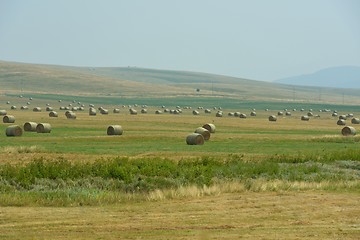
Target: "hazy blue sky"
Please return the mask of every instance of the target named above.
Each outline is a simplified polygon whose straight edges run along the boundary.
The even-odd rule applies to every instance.
[[[360,66],[360,0],[191,0],[28,0],[0,0],[0,60],[37,63],[83,66],[135,66],[149,68],[207,72],[267,81],[290,76],[309,73],[328,67],[344,65],[353,65]]]

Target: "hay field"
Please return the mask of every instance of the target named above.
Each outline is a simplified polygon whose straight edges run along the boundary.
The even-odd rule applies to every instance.
[[[268,116],[284,110],[279,108],[256,109],[257,117],[250,117],[251,108],[223,108],[224,117],[215,117],[214,102],[204,107],[212,110],[211,114],[205,114],[204,109],[199,109],[200,115],[194,116],[191,111],[198,108],[196,103],[189,110],[181,106],[182,113],[177,115],[168,113],[155,114],[156,110],[165,110],[159,105],[149,105],[147,114],[140,114],[141,105],[137,106],[138,115],[130,115],[128,105],[112,104],[108,102],[95,104],[95,108],[102,106],[110,111],[108,115],[102,115],[98,110],[96,116],[88,116],[88,105],[92,99],[82,99],[85,111],[76,111],[76,119],[66,119],[65,110],[59,110],[60,106],[79,106],[78,102],[36,98],[31,100],[12,96],[9,104],[5,104],[5,98],[0,108],[15,116],[17,124],[22,127],[25,122],[50,123],[52,127],[51,133],[24,132],[21,137],[5,137],[5,128],[11,124],[0,123],[0,151],[2,155],[0,166],[15,169],[33,164],[39,159],[46,163],[66,161],[65,166],[84,166],[94,164],[101,159],[101,163],[110,162],[117,158],[127,157],[128,161],[156,162],[164,160],[175,164],[185,161],[184,167],[199,159],[205,164],[208,157],[216,164],[231,159],[242,163],[252,175],[247,175],[245,169],[242,175],[220,177],[226,168],[218,170],[218,179],[210,176],[210,185],[193,183],[167,188],[155,189],[150,186],[149,190],[136,192],[122,192],[106,184],[120,184],[114,180],[98,178],[75,179],[35,179],[35,184],[28,186],[15,186],[16,190],[9,190],[13,185],[1,175],[0,220],[0,239],[7,239],[173,239],[236,239],[240,238],[283,239],[358,239],[360,235],[359,216],[359,136],[341,137],[342,126],[336,125],[337,117],[332,117],[330,112],[319,112],[323,108],[312,109],[316,116],[307,121],[301,121],[300,117],[310,111],[291,111],[291,116],[278,117],[277,122],[268,122]],[[185,143],[186,136],[204,123],[215,123],[217,132],[202,146],[190,146]],[[122,125],[124,132],[121,136],[106,136],[108,125]],[[360,113],[355,107],[338,108],[339,115],[351,113],[358,117]],[[50,118],[46,109],[46,102],[60,114],[58,118]],[[247,114],[248,118],[231,117],[226,114],[237,111]],[[273,175],[267,175],[275,165],[281,169]],[[32,102],[27,110],[18,109],[28,101]],[[154,180],[165,181],[157,176],[149,179],[148,185]],[[31,111],[36,106],[42,107],[41,113]],[[121,109],[119,115],[112,112],[114,107]],[[16,110],[9,109],[12,104],[18,105]],[[194,172],[195,180],[207,181],[197,176]],[[199,175],[208,174],[199,168]],[[176,109],[175,105],[168,105],[168,109]],[[164,186],[172,182],[167,178]],[[95,185],[101,187],[94,190]]]
[[[15,149],[27,147],[36,147],[37,151],[30,151],[34,155],[77,155],[83,159],[92,159],[98,155],[138,157],[142,156],[161,156],[172,159],[178,159],[183,157],[216,156],[226,156],[230,154],[243,154],[249,159],[268,156],[276,154],[301,154],[325,152],[329,153],[346,149],[357,149],[358,137],[345,138],[341,136],[342,126],[336,125],[338,117],[332,117],[330,112],[318,112],[322,109],[313,109],[314,114],[319,115],[307,121],[300,121],[301,116],[306,115],[310,110],[296,111],[289,110],[292,116],[279,116],[277,122],[268,122],[268,116],[277,114],[279,110],[270,110],[258,109],[255,117],[250,116],[251,109],[222,109],[224,117],[215,117],[217,110],[210,108],[212,113],[205,113],[204,109],[198,110],[201,114],[195,117],[192,112],[197,106],[190,106],[181,107],[182,114],[172,114],[164,112],[166,108],[171,109],[176,109],[176,105],[163,108],[159,106],[147,106],[148,114],[141,114],[142,106],[133,107],[140,113],[136,115],[129,114],[129,105],[102,105],[98,104],[94,107],[103,107],[109,110],[109,115],[102,115],[98,109],[96,116],[89,116],[87,104],[82,111],[75,111],[76,119],[67,119],[65,115],[66,110],[58,110],[62,106],[78,107],[79,103],[50,101],[33,99],[28,110],[20,110],[21,103],[16,110],[10,109],[11,104],[2,106],[8,114],[16,117],[16,124],[22,127],[25,122],[50,123],[52,127],[51,134],[39,134],[31,132],[24,132],[22,137],[16,138],[2,137],[0,148],[6,157],[1,160],[5,162],[12,162],[20,160]],[[189,146],[185,144],[185,138],[197,128],[207,123],[212,123],[216,125],[217,129],[208,142],[202,146]],[[107,126],[116,124],[121,125],[124,130],[123,136],[106,136]],[[46,103],[51,106],[60,115],[57,117],[49,117],[49,112],[45,111]],[[227,116],[231,112],[241,112],[247,115],[246,119]],[[1,123],[0,131],[4,133],[7,126],[12,124]],[[35,106],[41,107],[42,112],[32,112]],[[113,108],[119,108],[121,113],[113,113]],[[161,110],[164,114],[155,114],[156,110]],[[351,113],[345,110],[338,115]],[[356,112],[350,112],[356,116],[360,115]],[[351,118],[346,121],[350,124]]]

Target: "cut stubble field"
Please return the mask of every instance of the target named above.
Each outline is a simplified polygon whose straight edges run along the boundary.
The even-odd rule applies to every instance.
[[[21,126],[28,121],[51,123],[52,131],[48,135],[25,131],[21,137],[0,137],[1,166],[7,166],[14,171],[40,161],[39,167],[55,161],[76,166],[110,162],[119,157],[119,165],[134,161],[170,161],[180,167],[190,165],[194,161],[204,167],[211,163],[222,165],[227,163],[235,169],[239,167],[229,159],[247,164],[257,163],[279,167],[276,173],[253,169],[251,175],[228,176],[221,170],[196,168],[200,175],[210,176],[205,185],[191,182],[187,185],[160,189],[150,187],[145,192],[119,192],[113,190],[93,190],[94,181],[101,181],[97,177],[78,183],[76,179],[61,179],[67,184],[80,184],[82,188],[87,184],[92,187],[87,191],[80,190],[80,200],[75,196],[78,192],[72,189],[65,193],[65,199],[58,202],[50,192],[47,200],[45,185],[37,185],[40,180],[35,178],[33,185],[20,185],[18,190],[9,193],[5,184],[0,190],[8,195],[0,199],[0,239],[236,239],[240,238],[279,239],[358,239],[360,235],[359,158],[359,136],[341,137],[342,126],[336,125],[337,119],[328,112],[319,113],[320,117],[304,121],[299,118],[307,112],[294,111],[291,116],[278,117],[278,122],[268,122],[268,115],[276,115],[277,110],[270,111],[258,110],[256,117],[249,117],[250,109],[241,110],[249,116],[244,119],[226,116],[226,109],[222,118],[215,117],[215,111],[209,114],[192,115],[192,110],[184,109],[182,114],[153,114],[158,107],[148,107],[148,114],[130,115],[127,107],[121,108],[119,114],[112,113],[112,106],[107,106],[110,113],[106,115],[89,116],[87,109],[83,112],[76,112],[77,119],[66,119],[64,111],[58,110],[59,118],[50,118],[46,111],[38,112],[15,110],[8,110],[8,114],[16,116],[16,124]],[[185,141],[186,136],[205,123],[215,123],[216,131],[203,146],[188,146]],[[106,130],[109,125],[121,125],[125,132],[120,136],[106,136]],[[297,174],[297,166],[304,168],[309,173],[304,178],[297,176],[286,177],[287,168]],[[7,124],[0,124],[0,132],[4,133]],[[319,173],[324,181],[313,176]],[[283,174],[281,179],[277,179],[279,172]],[[45,195],[36,199],[36,194]],[[55,177],[50,181],[61,181]],[[347,165],[346,169],[336,167]],[[331,170],[333,175],[325,175]],[[160,167],[167,167],[161,162]],[[353,112],[357,117],[360,113]]]
[[[56,207],[1,207],[0,212],[1,219],[0,226],[0,239],[359,239],[359,195],[352,193],[307,192],[248,192],[225,194],[170,200],[133,202],[107,206],[62,208]]]

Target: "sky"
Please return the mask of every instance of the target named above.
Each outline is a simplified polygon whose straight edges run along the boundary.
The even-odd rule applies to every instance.
[[[269,81],[292,76],[312,73],[324,68],[347,65],[360,66],[360,0],[354,0],[57,0],[0,0],[0,60],[31,63],[94,67],[133,67],[204,72],[265,81]]]

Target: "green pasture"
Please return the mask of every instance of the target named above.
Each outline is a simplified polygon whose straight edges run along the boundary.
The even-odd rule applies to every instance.
[[[313,118],[306,122],[300,120],[302,112],[293,112],[291,117],[279,117],[278,122],[269,122],[267,118],[269,114],[276,114],[276,111],[265,112],[264,110],[257,111],[258,117],[249,117],[250,110],[243,110],[248,116],[247,120],[236,117],[228,117],[226,109],[222,118],[215,117],[215,111],[210,114],[206,114],[202,111],[200,116],[194,116],[191,109],[184,109],[182,114],[176,115],[166,113],[154,115],[155,109],[162,109],[149,106],[147,114],[130,115],[127,107],[121,109],[121,113],[115,115],[109,107],[109,115],[102,115],[98,112],[97,116],[89,116],[87,108],[83,111],[76,112],[77,119],[66,119],[64,111],[56,110],[60,116],[56,118],[50,118],[44,107],[42,112],[32,112],[32,110],[8,110],[8,114],[16,117],[16,123],[22,127],[25,122],[30,121],[41,123],[50,123],[52,127],[51,134],[42,134],[34,132],[23,132],[22,137],[5,137],[5,128],[10,124],[0,124],[0,130],[3,134],[0,143],[0,147],[15,146],[39,146],[44,152],[55,153],[107,154],[119,156],[134,156],[151,153],[170,158],[185,156],[190,156],[240,154],[251,155],[298,154],[317,153],[339,151],[349,149],[357,149],[359,145],[359,137],[342,137],[341,132],[342,126],[336,126],[337,118],[331,117],[331,113],[320,113],[320,118]],[[185,143],[186,136],[205,123],[215,123],[217,130],[203,146],[190,146]],[[121,125],[124,131],[122,136],[107,136],[106,131],[109,125]],[[139,113],[141,108],[137,107]]]

